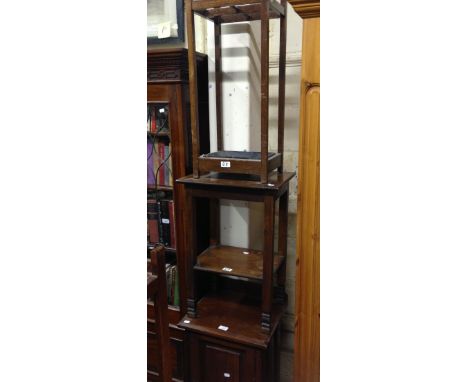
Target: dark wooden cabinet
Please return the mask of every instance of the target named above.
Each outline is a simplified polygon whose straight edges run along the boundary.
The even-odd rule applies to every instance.
[[[151,246],[161,243],[166,246],[166,262],[177,269],[178,275],[168,293],[169,304],[166,309],[167,313],[169,338],[168,345],[160,344],[156,335],[159,323],[154,316],[154,301],[148,298],[147,332],[148,380],[159,381],[160,357],[161,347],[168,346],[173,381],[189,381],[189,360],[186,330],[176,326],[186,311],[185,260],[184,256],[185,252],[184,202],[183,185],[176,184],[175,179],[185,176],[192,171],[188,84],[188,55],[186,49],[161,49],[147,52],[147,91],[148,113],[147,139],[148,143],[148,256]],[[202,152],[209,152],[208,93],[208,68],[206,55],[197,54],[197,74],[201,78],[199,90],[199,110],[204,119],[204,124],[200,131]],[[162,216],[162,201],[172,203],[173,215]],[[200,245],[205,245],[208,240],[208,233],[201,231]],[[150,157],[159,155],[157,168]],[[169,224],[170,228],[162,227],[161,223]],[[167,171],[163,175],[159,165]],[[151,271],[150,261],[148,258],[148,270]]]
[[[278,382],[279,375],[280,323],[284,307],[280,305],[275,305],[272,316],[272,329],[268,331],[262,330],[259,320],[262,308],[250,300],[250,296],[240,293],[227,292],[226,294],[211,294],[204,297],[200,300],[198,305],[199,315],[194,318],[184,317],[179,326],[186,328],[190,352],[190,373],[192,382],[217,382],[226,381],[255,382]]]
[[[278,381],[279,370],[274,368],[279,367],[279,363],[276,340],[279,335],[279,330],[274,338],[270,341],[268,348],[259,348],[252,346],[243,345],[229,340],[224,341],[210,336],[206,336],[193,333],[189,335],[191,362],[191,368],[192,382],[256,382],[269,381],[273,382]]]
[[[191,340],[193,381],[203,381],[208,382],[229,381],[233,382],[252,381],[260,380],[261,368],[261,356],[260,352],[248,347],[236,345],[232,343],[222,341],[218,341],[210,337],[200,336],[195,334],[189,339]]]

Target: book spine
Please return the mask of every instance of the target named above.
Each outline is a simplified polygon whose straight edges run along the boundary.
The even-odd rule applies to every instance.
[[[155,243],[159,242],[158,216],[157,213],[157,205],[156,201],[150,199],[147,203],[147,216],[149,235],[149,239],[150,243]]]
[[[170,174],[170,170],[169,172],[170,167],[170,163],[171,161],[169,157],[169,145],[165,145],[164,147],[165,153],[165,159],[167,159],[166,163],[165,164],[165,183],[166,185],[170,185],[170,180],[169,182]]]
[[[165,245],[163,236],[164,236],[163,226],[162,221],[162,212],[161,201],[158,201],[156,205],[157,209],[157,219],[159,234],[158,239],[158,243],[161,243]]]
[[[168,304],[171,304],[170,298],[172,281],[171,278],[171,266],[167,267],[166,268],[166,280],[167,296],[167,300]]]
[[[172,159],[170,159],[169,162],[169,174],[170,172],[169,179],[169,185],[172,186],[173,186],[173,179],[174,175],[173,174]],[[171,146],[170,148],[170,143],[168,146],[169,151],[170,153]]]
[[[150,132],[151,130],[151,110],[150,105],[147,105],[147,132]]]
[[[166,237],[165,235],[166,246],[170,247],[171,245],[171,222],[169,214],[169,201],[165,199],[164,204],[164,214],[165,222],[164,226],[165,232]]]
[[[159,164],[159,155],[157,149],[157,143],[155,142],[153,142],[153,156],[152,154],[153,162],[153,172],[154,184],[157,184],[158,179],[156,177],[156,172],[158,168]]]
[[[151,109],[151,131],[152,133],[156,133],[157,132],[156,115],[156,108],[154,105]]]
[[[173,305],[174,305],[174,301],[175,283],[175,265],[171,267],[171,280],[170,297],[170,304]]]
[[[178,306],[180,305],[179,283],[179,275],[177,266],[175,266],[175,275],[174,290],[174,294],[173,305]]]
[[[147,183],[151,185],[155,184],[154,170],[153,161],[153,145],[152,143],[148,138],[147,143]]]
[[[165,158],[165,154],[164,143],[162,142],[158,142],[158,154],[160,158],[160,164],[164,162]],[[159,172],[158,181],[159,185],[165,185],[165,165],[162,165],[159,170]]]
[[[170,227],[170,239],[171,237],[170,245],[172,248],[176,248],[176,240],[175,229],[174,210],[174,205],[173,201],[169,201],[168,204],[169,213]]]
[[[171,242],[170,233],[170,222],[169,215],[168,202],[168,200],[161,201],[161,218],[163,234],[163,240],[164,244],[166,247],[170,247],[170,240]]]

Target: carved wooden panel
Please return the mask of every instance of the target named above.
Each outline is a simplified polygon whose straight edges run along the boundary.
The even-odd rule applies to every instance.
[[[173,49],[155,49],[147,51],[147,82],[188,82],[188,54],[186,49],[182,48],[175,48]],[[204,60],[206,60],[206,56],[197,53],[197,62],[200,63]]]

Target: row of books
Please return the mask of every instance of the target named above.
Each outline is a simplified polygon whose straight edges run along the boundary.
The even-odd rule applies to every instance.
[[[167,247],[175,249],[176,247],[175,225],[174,214],[174,202],[171,200],[161,200],[149,199],[147,203],[148,240],[151,243],[160,243]]]
[[[168,114],[168,106],[163,104],[147,104],[147,131],[153,133],[169,133]]]
[[[155,140],[148,136],[147,141],[147,181],[148,185],[161,186],[173,186],[172,166],[170,142],[160,140]]]
[[[180,302],[179,288],[178,271],[176,265],[166,264],[166,273],[167,291],[168,305],[179,306]]]

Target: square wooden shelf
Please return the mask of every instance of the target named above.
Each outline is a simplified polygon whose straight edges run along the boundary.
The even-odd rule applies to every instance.
[[[186,316],[180,321],[178,325],[190,331],[260,348],[266,349],[270,341],[270,339],[280,321],[281,316],[285,308],[281,305],[273,305],[272,310],[271,331],[262,330],[260,323],[261,310],[257,302],[251,301],[248,296],[242,294],[228,293],[220,293],[203,297],[198,303],[198,315],[194,318]],[[229,328],[226,330],[219,329],[220,325]]]
[[[200,254],[197,259],[197,263],[194,267],[196,270],[241,277],[256,280],[263,280],[263,252],[255,250],[230,246],[219,245],[210,247]],[[284,260],[284,256],[275,255],[273,263],[274,273],[279,269]]]
[[[274,194],[279,193],[287,186],[291,179],[295,176],[295,172],[272,173],[268,179],[268,183],[260,183],[260,176],[250,175],[226,174],[215,172],[210,172],[210,173],[202,175],[198,178],[194,178],[192,174],[176,180],[177,183],[182,183],[192,188],[195,187],[199,188],[204,187],[211,188],[215,190],[222,189],[242,189],[242,192],[249,193],[255,192],[274,193]]]
[[[194,12],[202,16],[218,23],[231,23],[247,21],[261,20],[261,1],[245,0],[193,0],[192,7]],[[284,7],[279,3],[274,0],[270,0],[269,5],[269,18],[272,19],[281,17],[284,13]]]

